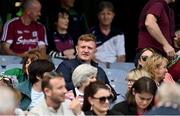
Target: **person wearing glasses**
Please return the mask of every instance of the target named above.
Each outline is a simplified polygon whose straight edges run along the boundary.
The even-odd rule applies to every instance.
[[[110,88],[107,85],[100,81],[95,81],[97,82],[93,82],[88,85],[85,89],[84,94],[84,100],[82,110],[84,111],[85,115],[99,115],[103,116],[104,115],[109,115],[112,113],[109,111],[110,103],[112,102],[113,98]]]
[[[96,50],[96,37],[94,35],[90,34],[83,34],[78,38],[78,42],[76,48],[76,57],[74,59],[66,60],[62,60],[64,61],[60,63],[56,70],[58,72],[62,72],[63,75],[66,82],[66,86],[68,90],[70,90],[74,89],[74,86],[72,80],[72,74],[75,68],[81,64],[83,64],[85,63],[93,66],[97,68],[98,69],[97,74],[97,75],[96,79],[99,80],[103,81],[103,82],[111,87],[111,90],[114,96],[114,100],[118,99],[117,98],[117,94],[113,87],[111,86],[107,76],[104,70],[100,67],[99,67],[98,63],[94,62]]]
[[[128,82],[128,90],[129,92],[132,86],[135,82],[136,81],[140,78],[144,76],[151,78],[150,74],[148,72],[141,68],[135,68],[129,71],[126,79]]]
[[[127,94],[126,100],[122,101],[123,102],[118,103],[111,109],[111,113],[113,113],[115,115],[142,115],[147,111],[151,109],[154,104],[154,97],[156,93],[157,89],[156,83],[151,79],[147,77],[143,76],[145,77],[142,77],[135,82],[130,90]]]
[[[135,62],[135,66],[136,68],[140,68],[144,66],[144,64],[148,57],[152,56],[155,52],[155,50],[151,48],[145,48],[141,50],[140,50],[137,52]]]

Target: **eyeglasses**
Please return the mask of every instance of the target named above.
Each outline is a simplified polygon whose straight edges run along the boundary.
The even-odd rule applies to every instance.
[[[113,101],[113,96],[111,95],[106,97],[105,96],[101,97],[94,97],[94,96],[91,98],[98,99],[101,104],[105,103],[107,99],[110,103]]]
[[[141,56],[141,59],[145,62],[148,58],[148,56]]]

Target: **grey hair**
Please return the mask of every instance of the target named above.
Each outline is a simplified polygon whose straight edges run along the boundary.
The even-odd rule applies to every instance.
[[[77,88],[82,86],[82,83],[86,81],[89,77],[95,75],[96,77],[97,73],[97,68],[93,66],[92,66],[89,64],[82,64],[77,67],[75,69],[72,74],[72,81],[75,87],[77,87]]]
[[[180,85],[176,83],[175,84],[163,83],[162,84],[159,88],[156,95],[159,99],[158,105],[160,106],[162,105],[166,105],[170,104],[172,105],[176,105],[176,107],[180,108],[180,90],[179,92],[180,88]]]
[[[16,97],[14,92],[10,87],[4,86],[0,86],[0,94],[1,92],[0,99],[0,114],[4,114],[5,115],[11,111],[15,110],[16,106],[17,101],[16,103]]]

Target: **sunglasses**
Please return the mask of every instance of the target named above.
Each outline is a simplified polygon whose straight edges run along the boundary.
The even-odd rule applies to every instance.
[[[141,59],[145,62],[148,58],[148,56],[141,56]]]
[[[98,99],[101,104],[105,103],[107,99],[110,103],[113,101],[113,96],[111,95],[106,97],[105,96],[101,97],[94,97],[94,96],[91,98]]]

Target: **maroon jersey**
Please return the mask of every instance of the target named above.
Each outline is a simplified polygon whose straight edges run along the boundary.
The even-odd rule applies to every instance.
[[[16,17],[6,23],[4,26],[2,38],[2,41],[6,42],[10,44],[10,48],[13,52],[18,53],[23,53],[30,50],[34,48],[36,48],[43,45],[47,45],[47,40],[45,28],[42,24],[39,23],[34,21],[29,25],[28,26],[23,24],[20,19],[19,17]]]

